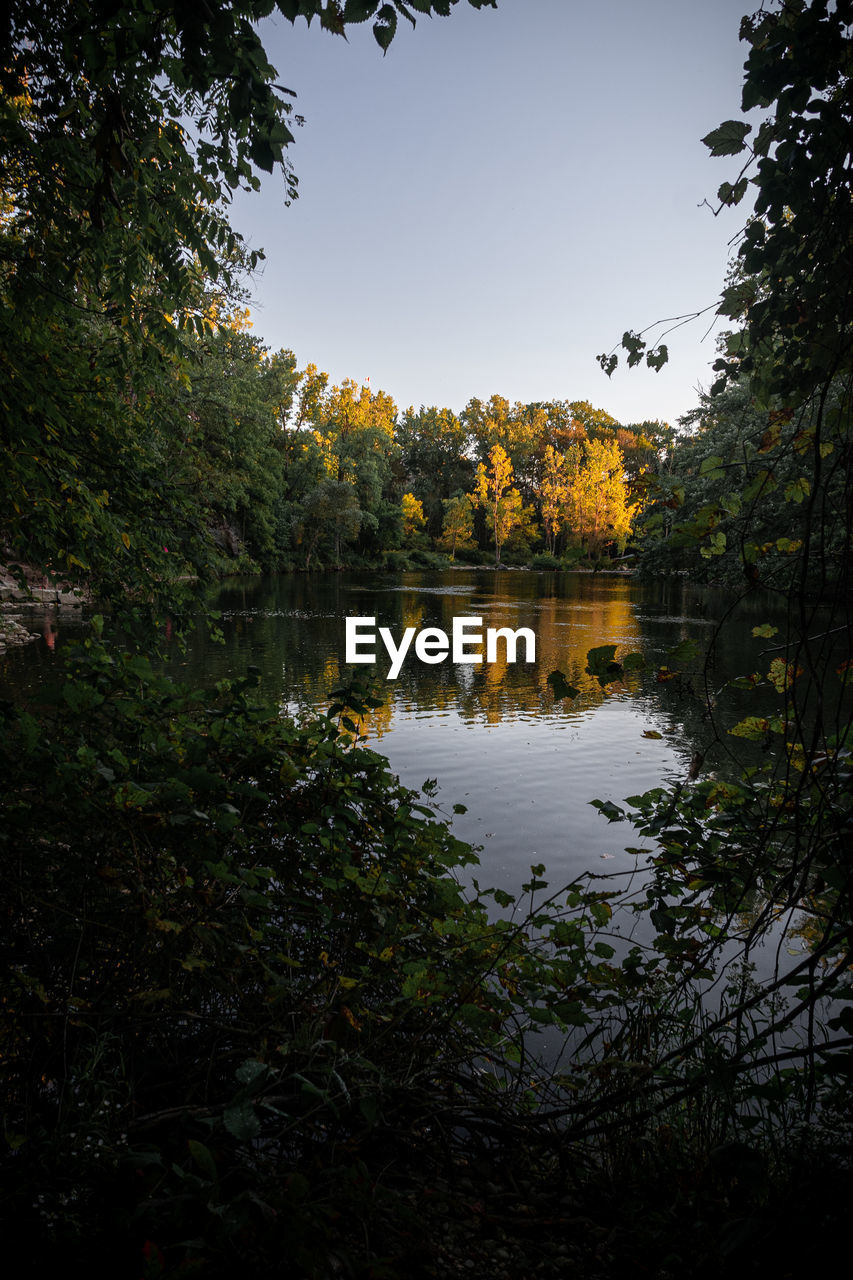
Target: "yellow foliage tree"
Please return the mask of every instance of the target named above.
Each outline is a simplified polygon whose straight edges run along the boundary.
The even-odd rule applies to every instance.
[[[513,472],[511,461],[502,446],[496,443],[489,452],[489,466],[480,463],[477,468],[475,493],[470,496],[474,505],[489,511],[493,527],[495,546],[495,563],[500,565],[500,549],[509,534],[520,519],[523,506],[521,496],[517,490],[512,488]]]
[[[554,555],[556,543],[556,537],[566,517],[567,506],[569,497],[569,486],[566,473],[566,458],[548,444],[545,453],[544,467],[540,490],[541,510],[547,551]]]
[[[425,519],[422,502],[411,493],[405,493],[401,502],[403,517],[403,532],[404,538],[408,539],[424,527]]]
[[[568,486],[566,509],[567,522],[594,555],[600,554],[606,544],[613,542],[621,553],[629,536],[634,508],[630,505],[624,475],[624,461],[621,449],[615,440],[586,439],[581,446],[576,446],[567,451],[566,459]]]

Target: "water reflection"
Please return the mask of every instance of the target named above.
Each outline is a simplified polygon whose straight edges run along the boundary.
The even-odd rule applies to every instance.
[[[352,676],[374,674],[385,700],[364,728],[407,785],[419,788],[428,777],[438,779],[440,801],[448,810],[459,801],[469,810],[453,819],[458,835],[484,848],[481,879],[511,889],[527,878],[531,863],[545,862],[554,884],[586,871],[629,871],[635,860],[623,850],[633,839],[626,825],[608,825],[588,803],[593,798],[616,801],[685,775],[691,755],[714,739],[705,694],[720,698],[715,713],[732,719],[759,711],[750,695],[724,689],[765,642],[753,640],[750,628],[771,618],[768,601],[757,594],[747,599],[716,641],[707,665],[698,664],[684,681],[660,685],[653,673],[680,640],[693,638],[704,652],[717,619],[728,611],[731,601],[677,582],[651,587],[623,577],[463,570],[434,573],[292,576],[228,580],[217,594],[224,643],[214,645],[202,627],[171,665],[191,685],[244,674],[249,666],[261,668],[263,693],[294,712],[311,712],[326,705],[330,691]],[[455,616],[479,616],[486,627],[530,627],[537,639],[536,664],[508,663],[502,643],[492,665],[423,664],[409,653],[397,681],[386,680],[389,662],[380,645],[376,666],[345,667],[345,617],[374,617],[398,639],[406,627],[436,626],[450,634]],[[46,683],[58,660],[51,647],[59,630],[58,652],[80,624],[57,614],[32,629],[50,628],[44,640],[8,655],[2,678],[22,690]],[[606,643],[644,654],[648,668],[604,689],[585,670],[589,648]],[[580,692],[574,701],[555,701],[547,676],[558,668]],[[725,748],[756,749],[720,735]],[[707,754],[708,768],[725,761]]]
[[[326,704],[329,692],[353,675],[375,674],[385,701],[364,727],[406,783],[419,788],[426,778],[437,778],[443,804],[464,803],[469,811],[453,820],[459,836],[484,847],[482,879],[511,888],[527,877],[531,862],[546,862],[555,883],[588,870],[628,870],[634,861],[622,848],[632,840],[629,828],[608,825],[588,803],[593,797],[620,803],[628,796],[684,776],[692,753],[709,738],[703,684],[724,682],[726,669],[739,670],[750,625],[767,617],[765,603],[747,609],[736,638],[718,642],[709,670],[673,687],[657,685],[653,672],[679,640],[694,638],[704,651],[715,617],[728,603],[695,593],[683,582],[652,589],[627,578],[541,573],[450,571],[441,573],[337,576],[234,580],[223,587],[216,602],[223,615],[224,646],[211,646],[201,635],[188,661],[191,676],[212,679],[260,667],[266,693],[296,711],[311,711]],[[405,627],[437,627],[450,634],[455,616],[480,616],[484,627],[529,627],[536,635],[536,663],[507,663],[503,644],[492,665],[423,664],[410,652],[396,681],[386,680],[389,660],[380,643],[375,666],[345,667],[345,617],[373,617],[398,640]],[[605,689],[586,671],[588,649],[603,643],[617,644],[619,653],[643,652],[649,668]],[[547,677],[556,668],[581,692],[575,701],[555,701]]]

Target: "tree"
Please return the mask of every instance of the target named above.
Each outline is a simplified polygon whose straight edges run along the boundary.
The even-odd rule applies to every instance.
[[[346,482],[326,477],[313,489],[306,494],[301,505],[302,518],[297,527],[297,538],[302,544],[305,551],[305,568],[310,570],[311,560],[318,546],[324,543],[332,544],[335,567],[341,567],[341,544],[352,540],[359,534],[364,514],[359,506],[357,496],[352,486]]]
[[[405,493],[402,499],[401,505],[403,516],[403,535],[405,540],[410,541],[418,535],[425,525],[425,520],[422,503],[411,493]]]
[[[422,407],[416,412],[412,406],[402,415],[394,436],[400,449],[404,481],[423,503],[430,533],[438,537],[442,526],[444,501],[472,484],[474,467],[466,452],[468,433],[465,426],[453,412],[446,408]]]
[[[622,551],[631,528],[632,509],[629,503],[621,450],[615,439],[587,439],[580,445],[571,446],[566,455],[566,519],[568,525],[588,547],[591,553],[597,557],[608,543],[614,543]]]
[[[204,509],[220,543],[234,554],[244,550],[268,568],[275,562],[275,514],[287,460],[286,439],[280,422],[287,416],[298,376],[292,352],[279,352],[271,356],[267,348],[252,334],[247,316],[217,315],[213,332],[187,344],[194,359],[189,387],[182,398],[187,418],[187,437]]]
[[[838,1009],[851,995],[853,897],[849,845],[851,708],[849,698],[853,485],[850,474],[853,425],[853,126],[851,0],[776,0],[742,21],[741,36],[749,46],[741,106],[763,112],[757,130],[745,120],[727,120],[702,139],[713,155],[744,160],[717,192],[720,204],[738,205],[752,187],[756,207],[739,240],[736,263],[723,289],[717,313],[736,323],[714,368],[720,375],[694,417],[698,434],[673,450],[674,483],[662,484],[657,506],[676,512],[669,542],[680,541],[685,554],[736,564],[744,595],[768,585],[788,603],[785,625],[758,624],[752,631],[759,650],[734,683],[746,695],[773,698],[773,713],[745,715],[734,724],[722,723],[711,696],[706,696],[707,741],[683,785],[637,798],[639,829],[657,842],[653,919],[698,970],[723,970],[733,955],[747,964],[759,943],[796,914],[807,921],[808,954],[778,981],[731,988],[725,1024],[735,1028],[724,1069],[740,1085],[732,1103],[743,1109],[760,1096],[770,1072],[801,1096],[803,1120],[829,1113],[833,1124],[850,1125],[851,1017],[841,1012],[820,1026],[823,1001]],[[743,756],[741,776],[729,785],[698,777],[706,752],[721,745],[728,757],[751,742],[761,753]],[[717,912],[714,945],[695,947],[701,918],[683,907],[685,886],[701,886],[696,903]],[[628,332],[622,341],[630,364],[665,362],[666,347],[648,349],[645,337]],[[716,629],[704,662],[706,683],[726,619]],[[609,372],[618,357],[600,357]],[[823,1158],[832,1167],[831,1138]],[[779,999],[787,987],[796,998]]]
[[[443,501],[444,518],[441,536],[438,545],[450,552],[450,559],[454,562],[456,549],[470,546],[473,542],[473,507],[470,495],[461,493]]]
[[[489,467],[482,463],[477,466],[476,489],[471,499],[475,506],[481,507],[490,512],[495,544],[495,564],[500,565],[500,548],[519,519],[522,505],[521,497],[517,490],[511,487],[513,476],[512,464],[502,446],[496,443],[489,452]]]
[[[10,460],[0,481],[0,542],[5,560],[25,560],[115,595],[122,580],[149,579],[156,594],[205,571],[207,550],[183,474],[171,489],[154,478],[165,456],[182,457],[182,424],[174,416],[174,388],[190,376],[183,335],[210,333],[210,291],[216,288],[230,307],[241,299],[241,274],[259,261],[230,226],[225,211],[234,190],[258,187],[258,171],[282,170],[287,201],[296,195],[296,180],[285,156],[297,122],[292,95],[268,60],[255,24],[272,10],[271,0],[212,0],[202,8],[179,1],[97,0],[84,11],[72,0],[11,0],[0,33],[0,330],[3,384],[0,439]],[[351,23],[372,19],[379,46],[386,50],[407,5],[353,0],[278,0],[278,12],[291,23],[301,16],[341,35]],[[423,1],[417,12],[446,14],[457,0]],[[55,501],[64,484],[77,494],[72,504]],[[122,545],[134,564],[115,569]],[[103,477],[118,470],[124,479],[110,485]],[[468,0],[474,8],[494,6],[494,0]],[[164,562],[162,545],[181,550]]]
[[[545,531],[546,551],[555,554],[556,537],[560,530],[569,500],[565,458],[549,444],[546,449],[544,469],[540,490],[541,511]]]

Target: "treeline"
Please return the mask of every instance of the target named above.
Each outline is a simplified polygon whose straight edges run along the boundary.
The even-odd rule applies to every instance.
[[[300,371],[291,351],[269,354],[238,312],[193,342],[185,416],[203,519],[221,556],[242,566],[281,570],[370,565],[398,568],[445,563],[447,557],[473,563],[577,561],[623,552],[637,508],[631,485],[657,458],[670,430],[656,421],[626,426],[583,400],[514,404],[495,394],[486,402],[472,397],[461,414],[435,406],[399,410],[387,393],[347,380],[336,386],[312,363]]]
[[[584,400],[513,404],[494,394],[487,402],[472,397],[461,414],[434,406],[400,411],[387,393],[347,380],[336,386],[313,363],[300,370],[291,351],[270,352],[253,332],[246,309],[223,310],[214,302],[196,330],[184,332],[173,358],[173,376],[158,394],[122,396],[122,417],[129,411],[138,418],[133,464],[137,475],[156,472],[164,506],[161,515],[149,510],[148,521],[163,530],[155,554],[171,554],[186,547],[188,530],[201,535],[211,569],[309,570],[347,565],[399,568],[448,562],[570,564],[623,553],[638,508],[634,484],[656,462],[671,431],[657,421],[625,426]],[[116,502],[115,482],[86,471],[77,478],[97,512]],[[65,568],[85,563],[85,557],[70,547]]]

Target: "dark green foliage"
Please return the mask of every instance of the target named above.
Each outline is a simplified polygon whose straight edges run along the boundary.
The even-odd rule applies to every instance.
[[[747,583],[790,592],[805,570],[809,588],[818,591],[823,581],[842,578],[850,542],[846,517],[849,455],[847,392],[840,380],[834,379],[819,402],[809,399],[798,409],[759,410],[744,380],[713,396],[703,396],[701,406],[683,419],[683,425],[693,431],[679,440],[664,472],[641,478],[648,502],[639,525],[642,549],[641,570],[649,575],[688,569],[692,577],[737,585]],[[806,561],[803,553],[811,538],[811,553]]]
[[[512,906],[512,895],[485,889],[468,902],[453,873],[474,858],[422,800],[396,783],[382,757],[357,743],[359,716],[373,703],[365,693],[341,692],[325,718],[298,727],[253,699],[250,683],[223,683],[210,694],[173,685],[143,658],[103,644],[96,633],[70,661],[59,695],[36,711],[3,707],[2,766],[3,953],[5,1170],[3,1207],[27,1235],[33,1266],[57,1257],[116,1256],[138,1268],[146,1241],[154,1243],[168,1270],[193,1261],[209,1274],[223,1274],[237,1261],[262,1268],[286,1248],[296,1275],[325,1275],[336,1257],[365,1257],[362,1230],[391,1216],[400,1234],[421,1160],[440,1161],[446,1143],[462,1159],[461,1117],[489,1129],[527,1113],[529,1028],[581,1026],[625,984],[604,942],[587,949],[587,934],[610,919],[609,894],[575,885],[543,901],[542,867],[532,868],[527,919],[493,918],[488,901]],[[379,1201],[366,1194],[390,1159],[399,1171]]]

